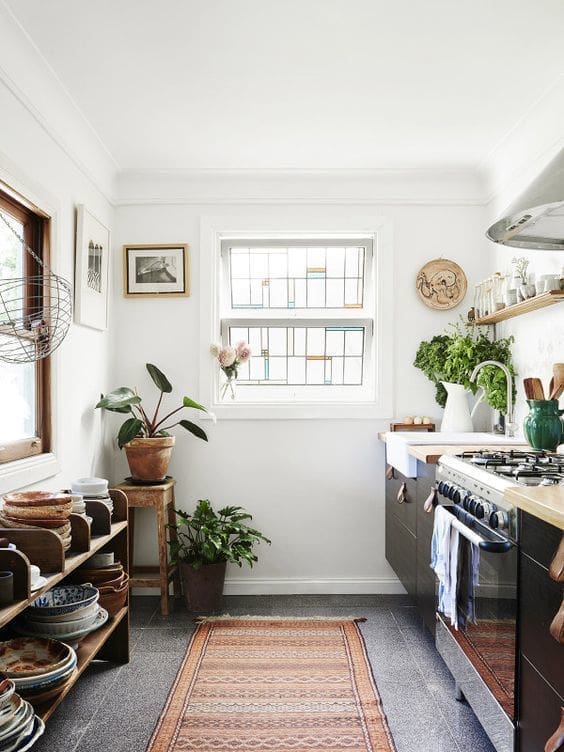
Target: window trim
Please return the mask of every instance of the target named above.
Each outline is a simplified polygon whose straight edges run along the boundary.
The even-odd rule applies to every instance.
[[[237,216],[201,216],[200,221],[200,367],[199,395],[202,402],[221,419],[391,419],[393,412],[392,358],[388,355],[393,349],[392,327],[393,303],[392,222],[360,208],[354,211],[347,207],[331,207],[330,213],[321,204],[304,213],[300,208],[289,209],[285,206],[282,218],[280,209],[258,211],[250,207],[238,211]],[[296,403],[264,401],[249,403],[233,401],[230,405],[218,401],[219,369],[209,351],[210,343],[219,338],[221,317],[219,292],[221,256],[221,240],[226,239],[259,237],[319,239],[336,234],[344,239],[373,237],[373,264],[374,276],[371,283],[375,292],[373,317],[375,350],[374,379],[374,398],[370,401],[305,401]],[[349,318],[339,309],[333,309],[340,319]],[[366,318],[361,309],[354,309],[357,318]],[[291,319],[286,309],[281,309],[285,320]],[[322,312],[327,319],[327,309]]]
[[[51,358],[47,357],[35,363],[35,417],[36,435],[12,441],[2,441],[0,448],[0,469],[12,463],[43,455],[50,456],[52,423],[51,418]],[[51,234],[50,217],[28,202],[2,183],[0,183],[0,208],[13,216],[24,224],[24,241],[34,249],[40,245],[41,257],[48,267],[50,263],[50,238]],[[24,264],[25,274],[36,274],[38,266],[27,253]]]

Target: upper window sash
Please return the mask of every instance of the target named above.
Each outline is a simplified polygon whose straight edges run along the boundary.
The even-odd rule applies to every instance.
[[[248,318],[309,316],[316,317],[330,315],[341,318],[355,318],[373,310],[372,280],[373,239],[365,237],[289,238],[250,237],[221,239],[221,318],[243,316]]]

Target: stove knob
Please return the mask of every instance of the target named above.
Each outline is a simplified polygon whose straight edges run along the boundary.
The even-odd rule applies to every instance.
[[[455,504],[460,504],[462,499],[461,492],[459,488],[455,489],[453,495],[452,494],[452,499]]]
[[[475,497],[471,496],[468,503],[468,511],[473,515],[475,515],[476,511],[477,501]]]
[[[439,493],[439,494],[444,495],[444,488],[446,484],[445,485],[444,481],[440,481],[438,484],[437,489]]]
[[[490,515],[489,520],[489,526],[495,529],[498,528],[499,523],[498,514],[497,512],[492,512]]]
[[[464,509],[464,510],[468,511],[469,507],[469,503],[471,496],[472,495],[468,492],[467,492],[464,497],[462,501],[462,505]]]
[[[503,529],[508,527],[509,521],[508,514],[502,511],[498,510],[493,512],[492,512],[489,519],[489,523],[492,528],[499,528]]]
[[[454,486],[450,486],[449,490],[447,495],[450,500],[454,500],[454,496],[457,490],[457,487],[453,485]]]
[[[479,519],[483,519],[484,517],[485,512],[483,504],[480,502],[476,502],[474,514]]]

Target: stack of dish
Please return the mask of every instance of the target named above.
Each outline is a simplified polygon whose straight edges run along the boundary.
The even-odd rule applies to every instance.
[[[72,500],[64,494],[40,491],[26,491],[3,495],[4,504],[0,514],[0,523],[3,527],[12,528],[39,528],[51,530],[60,536],[65,552],[71,547],[71,525],[69,519],[72,509]]]
[[[72,493],[82,495],[84,501],[93,500],[102,501],[108,508],[111,516],[113,509],[113,502],[108,492],[108,481],[105,479],[90,477],[76,479],[71,485]]]
[[[79,568],[73,574],[73,578],[78,582],[90,582],[99,590],[99,605],[105,609],[110,616],[114,616],[125,604],[127,600],[129,587],[129,578],[120,562],[111,563],[109,558],[113,559],[113,554],[105,553],[92,555],[88,563],[88,567]]]
[[[0,643],[0,668],[6,675],[19,696],[29,703],[40,704],[58,695],[75,679],[77,662],[76,653],[71,647],[55,640],[47,639],[21,637]],[[0,749],[4,751],[0,741]]]
[[[15,682],[5,674],[0,674],[0,751],[5,752],[22,752],[31,748],[44,731],[45,727],[43,721],[35,714],[32,705],[15,692]]]
[[[47,584],[47,579],[43,576],[41,574],[40,568],[36,565],[30,564],[31,584],[31,592],[35,591]]]
[[[90,633],[100,628],[108,620],[108,612],[98,604],[99,591],[90,584],[57,586],[38,597],[13,625],[14,630],[21,634],[32,636],[57,639],[76,645]]]

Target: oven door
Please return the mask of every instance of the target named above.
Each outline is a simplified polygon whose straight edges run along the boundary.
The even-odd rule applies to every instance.
[[[518,552],[514,542],[486,526],[457,507],[447,506],[447,510],[453,515],[453,525],[459,533],[459,573],[461,552],[472,543],[479,551],[474,591],[473,612],[470,619],[463,603],[458,610],[458,629],[454,628],[444,614],[438,613],[437,646],[461,690],[473,708],[497,750],[513,750],[515,703],[517,586]]]

